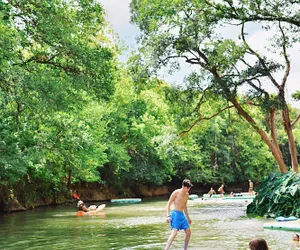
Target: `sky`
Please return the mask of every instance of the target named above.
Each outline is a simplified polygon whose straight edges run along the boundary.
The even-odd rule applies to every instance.
[[[129,9],[130,0],[98,0],[104,8],[107,16],[106,20],[110,23],[115,32],[119,35],[120,39],[129,49],[119,58],[124,61],[125,61],[131,51],[137,48],[137,44],[136,39],[139,35],[139,31],[138,27],[130,22],[130,7]],[[287,88],[286,90],[289,102],[295,107],[300,108],[300,101],[296,102],[292,100],[291,96],[295,91],[300,90],[300,44],[297,44],[294,48],[289,51],[291,58],[292,65],[290,75],[288,79]],[[270,56],[272,52],[267,52],[264,48],[268,38],[272,35],[272,31],[268,33],[260,29],[259,25],[251,25],[245,28],[249,34],[247,37],[249,44],[261,51]],[[185,63],[181,65],[180,71],[170,76],[166,71],[161,71],[160,77],[167,82],[176,85],[181,84],[183,80],[183,77],[194,69]],[[237,39],[239,30],[234,27],[227,27],[220,32],[228,38]],[[270,91],[275,91],[270,84],[266,84],[266,88]],[[279,80],[283,78],[283,72],[275,76]],[[274,59],[282,60],[278,54]]]

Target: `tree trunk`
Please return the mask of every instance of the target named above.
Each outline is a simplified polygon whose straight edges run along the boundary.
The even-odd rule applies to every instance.
[[[286,132],[288,136],[289,149],[291,156],[292,168],[293,172],[298,172],[298,166],[297,153],[296,146],[292,129],[294,129],[293,128],[290,121],[289,111],[288,111],[287,107],[285,107],[282,112],[283,122],[284,120],[284,125]]]
[[[69,169],[68,172],[67,188],[70,189],[71,185],[72,171],[73,170]]]
[[[279,146],[277,138],[275,123],[275,109],[273,108],[271,108],[270,113],[269,123],[270,125],[271,135],[274,146],[277,148],[281,155],[281,159],[282,157],[282,153]]]
[[[231,101],[237,110],[240,115],[250,124],[261,137],[262,139],[267,145],[271,151],[274,157],[278,164],[280,172],[286,173],[287,171],[286,165],[285,164],[282,158],[282,154],[279,148],[276,148],[271,141],[266,133],[260,128],[259,127],[250,115],[243,109],[235,98]]]

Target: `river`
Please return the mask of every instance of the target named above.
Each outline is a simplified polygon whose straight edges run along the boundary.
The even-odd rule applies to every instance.
[[[30,249],[53,249],[57,250],[70,249],[163,249],[170,232],[169,226],[165,220],[167,198],[143,200],[141,203],[124,205],[115,205],[108,203],[103,213],[91,216],[76,216],[76,204],[61,205],[54,207],[37,208],[30,211],[0,215],[0,243],[1,249]],[[248,249],[248,243],[252,238],[261,237],[267,241],[271,250],[300,249],[292,243],[292,237],[295,232],[263,229],[263,224],[271,220],[246,217],[246,209],[247,203],[243,201],[211,204],[197,201],[188,201],[189,214],[192,220],[191,228],[192,232],[189,249],[218,250]],[[170,249],[183,249],[184,232],[180,231]]]

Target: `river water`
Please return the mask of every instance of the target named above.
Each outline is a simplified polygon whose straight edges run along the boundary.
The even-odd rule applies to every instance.
[[[53,249],[57,250],[70,249],[163,249],[170,232],[169,226],[165,221],[167,198],[156,200],[145,200],[137,204],[119,205],[107,204],[103,213],[91,216],[76,216],[76,204],[63,205],[54,207],[38,208],[31,211],[0,215],[0,243],[1,249],[30,249]],[[248,243],[252,238],[261,237],[266,239],[271,250],[300,249],[300,247],[291,243],[294,232],[275,230],[263,229],[263,224],[271,221],[266,219],[247,218],[246,213],[247,202],[243,201],[211,204],[206,201],[188,201],[189,214],[192,220],[191,228],[192,232],[189,249],[218,250],[248,249]],[[183,249],[184,232],[180,231],[172,245],[171,249]]]

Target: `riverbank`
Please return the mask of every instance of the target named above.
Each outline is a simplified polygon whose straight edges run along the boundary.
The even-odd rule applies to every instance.
[[[14,212],[19,211],[24,211],[38,207],[70,203],[72,202],[72,194],[76,192],[80,198],[86,202],[101,202],[108,201],[112,199],[139,197],[140,198],[156,197],[161,196],[168,196],[176,189],[180,187],[180,183],[173,183],[169,185],[161,186],[148,186],[140,184],[130,188],[125,186],[123,190],[117,190],[113,187],[109,187],[104,185],[93,183],[82,183],[73,186],[70,190],[65,189],[65,192],[46,192],[45,190],[31,186],[27,186],[23,188],[16,188],[13,192],[10,190],[6,190],[6,194],[2,191],[2,196],[0,202],[0,213]],[[225,186],[226,193],[235,192],[241,192],[247,190],[247,183],[236,183]],[[201,195],[208,192],[208,191],[211,186],[217,189],[218,185],[214,184],[208,185],[195,184],[190,193],[196,193]]]
[[[86,184],[78,185],[66,192],[58,193],[54,196],[36,194],[37,199],[32,199],[34,191],[29,195],[19,192],[12,193],[8,195],[7,202],[2,201],[0,204],[0,213],[6,213],[13,212],[24,211],[38,207],[53,205],[65,204],[73,202],[72,195],[75,192],[80,198],[86,202],[92,202],[107,201],[112,199],[134,197],[154,197],[168,195],[170,192],[169,187],[165,186],[153,187],[149,187],[144,185],[140,185],[136,186],[134,190],[129,188],[124,188],[123,192],[119,192],[112,188],[105,186],[97,184]]]

